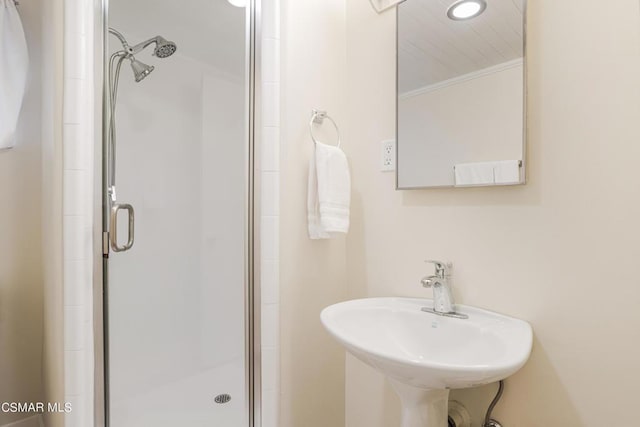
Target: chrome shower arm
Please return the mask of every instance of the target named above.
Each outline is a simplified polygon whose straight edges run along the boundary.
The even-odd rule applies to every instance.
[[[111,27],[109,27],[109,32],[117,37],[120,41],[123,46],[123,47],[128,54],[131,54],[131,49],[128,43],[122,34],[118,31]]]
[[[135,55],[136,54],[144,50],[145,48],[154,43],[157,43],[160,36],[156,36],[140,43],[139,43],[132,47],[128,48],[128,52]]]
[[[166,58],[174,54],[178,46],[174,42],[166,40],[166,39],[159,35],[137,44],[131,47],[121,32],[109,26],[109,33],[117,37],[120,41],[123,47],[125,54],[129,57],[139,53],[152,44],[156,44],[153,54],[159,58]]]

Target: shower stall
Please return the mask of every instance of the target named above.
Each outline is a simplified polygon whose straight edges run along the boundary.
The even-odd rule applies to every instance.
[[[259,426],[260,399],[259,372],[259,296],[256,275],[256,177],[255,172],[256,26],[260,1],[192,0],[104,0],[102,64],[104,68],[102,166],[102,293],[96,308],[103,323],[97,332],[96,407],[98,422],[110,427],[218,426],[235,427]]]

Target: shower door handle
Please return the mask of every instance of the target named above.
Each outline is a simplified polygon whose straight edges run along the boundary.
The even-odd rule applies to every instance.
[[[114,204],[111,209],[110,216],[110,243],[114,252],[120,252],[129,250],[134,245],[134,208],[129,204]],[[117,231],[118,227],[118,212],[125,209],[128,213],[128,233],[127,244],[120,246],[118,243]]]

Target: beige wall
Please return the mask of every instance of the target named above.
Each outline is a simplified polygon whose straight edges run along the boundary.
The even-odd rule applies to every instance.
[[[637,172],[640,155],[640,12],[637,0],[621,0],[614,3],[591,0],[531,0],[528,31],[529,75],[529,182],[526,186],[505,188],[394,191],[393,175],[378,173],[379,141],[394,136],[394,11],[377,16],[366,1],[347,1],[348,90],[348,130],[345,140],[352,164],[354,194],[353,227],[347,241],[349,298],[382,295],[431,296],[417,282],[430,268],[422,262],[429,257],[454,261],[454,285],[457,302],[483,307],[529,320],[535,331],[534,352],[525,368],[507,381],[507,390],[494,415],[507,426],[636,426],[640,351],[640,288],[637,266],[640,255],[640,179]],[[350,358],[347,365],[347,427],[389,427],[398,425],[398,401],[380,375]]]
[[[0,259],[0,402],[23,401],[42,401],[42,332],[43,281],[41,263],[41,150],[40,119],[41,95],[40,74],[41,0],[21,1],[20,10],[30,51],[30,66],[27,92],[18,126],[16,147],[12,150],[0,152]],[[11,414],[0,412],[0,426],[31,414]]]
[[[339,427],[344,425],[344,352],[324,331],[318,319],[321,309],[346,297],[346,246],[344,237],[329,241],[309,241],[306,229],[306,195],[308,159],[311,155],[312,145],[308,130],[311,108],[327,109],[341,126],[346,122],[346,77],[345,12],[343,0],[316,1],[287,0],[282,2],[282,90],[281,215],[280,253],[281,295],[281,427]],[[328,132],[327,137],[336,138]]]

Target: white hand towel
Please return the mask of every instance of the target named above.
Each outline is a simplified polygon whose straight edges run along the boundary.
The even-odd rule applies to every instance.
[[[520,160],[509,160],[503,161],[496,162],[496,165],[494,169],[494,179],[496,184],[512,184],[520,182]]]
[[[324,239],[331,238],[333,233],[347,233],[349,229],[350,201],[351,186],[348,162],[345,154],[340,148],[320,143],[315,143],[315,149],[309,165],[308,198],[307,204],[308,212],[308,231],[311,239]]]
[[[307,209],[308,217],[308,231],[310,239],[327,239],[332,237],[321,227],[318,188],[318,178],[317,174],[315,149],[309,164],[308,189]]]
[[[475,163],[465,163],[454,165],[455,179],[455,185],[458,186],[473,185],[494,184],[494,170],[495,162],[479,162]]]
[[[12,147],[15,143],[15,133],[26,87],[28,67],[28,54],[26,41],[20,17],[13,0],[0,0],[0,150]]]

